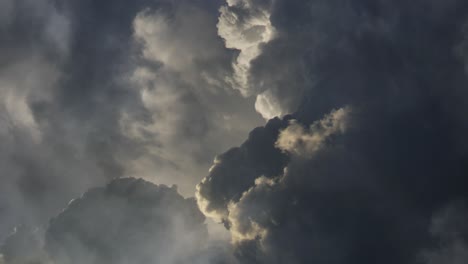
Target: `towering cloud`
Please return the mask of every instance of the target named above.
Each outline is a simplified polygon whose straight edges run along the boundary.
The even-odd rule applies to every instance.
[[[259,56],[261,52],[261,46],[267,43],[274,38],[274,30],[270,20],[272,1],[238,0],[227,1],[227,5],[221,7],[218,25],[218,34],[225,40],[225,44],[227,48],[235,49],[239,51],[238,55],[234,63],[234,76],[235,88],[239,89],[246,96],[257,94],[256,87],[251,86],[249,81],[251,64],[253,60]]]
[[[284,83],[280,81],[288,78],[291,82],[291,73],[296,70],[288,67],[291,65],[281,65],[271,64],[267,66],[271,69],[279,68],[275,75],[263,76],[258,70],[257,63],[262,60],[263,52],[268,52],[267,48],[277,37],[281,38],[281,32],[277,32],[274,25],[271,20],[273,9],[274,11],[275,1],[239,0],[227,1],[227,5],[221,7],[219,21],[217,25],[218,29],[218,34],[224,39],[226,48],[233,49],[239,51],[233,64],[234,72],[232,78],[227,79],[232,83],[232,87],[241,91],[244,96],[252,96],[256,97],[255,108],[266,120],[278,116],[282,116],[295,110],[298,105],[300,97],[290,96],[279,99],[278,97],[281,90],[290,89],[298,90],[292,83]],[[283,56],[287,54],[275,54],[274,56]],[[300,83],[302,87],[306,83]],[[296,82],[302,82],[302,79]]]
[[[445,220],[444,231],[433,231],[438,214],[453,203],[466,202],[468,144],[463,135],[468,132],[468,122],[464,115],[468,110],[466,106],[468,81],[465,69],[464,30],[468,7],[463,1],[451,1],[444,4],[434,1],[419,1],[410,3],[402,1],[276,1],[270,11],[270,20],[276,31],[275,38],[263,46],[261,54],[251,63],[250,79],[260,85],[273,82],[269,94],[282,106],[296,106],[293,115],[269,121],[265,127],[254,129],[245,143],[218,156],[208,176],[199,184],[197,196],[201,208],[207,215],[225,223],[232,235],[237,257],[244,263],[457,263],[466,261],[463,219],[455,227],[451,220]],[[466,207],[455,207],[448,219],[466,214]],[[444,232],[461,233],[447,237]]]
[[[139,0],[133,1],[63,0],[0,0],[0,244],[3,263],[45,262],[66,263],[235,263],[232,252],[240,263],[414,264],[467,263],[468,141],[468,102],[467,40],[468,2],[463,0],[205,0]],[[204,216],[223,224],[233,245],[210,239]],[[161,184],[157,185],[125,176],[132,176]],[[164,185],[177,184],[180,193]],[[197,201],[187,198],[195,192]]]
[[[240,143],[252,126],[261,122],[261,118],[255,114],[252,100],[243,98],[238,92],[231,88],[227,77],[233,74],[231,62],[234,53],[226,49],[216,31],[216,13],[209,13],[205,8],[182,2],[174,6],[172,12],[163,12],[159,10],[141,10],[133,20],[134,38],[141,53],[136,62],[136,66],[131,76],[132,85],[135,90],[139,91],[143,105],[149,114],[149,120],[137,120],[129,116],[124,116],[121,123],[127,136],[133,140],[144,144],[151,143],[145,148],[148,153],[131,164],[131,173],[170,184],[176,181],[183,192],[192,195],[194,187],[206,173],[214,155],[236,142]],[[158,174],[152,175],[156,169]]]

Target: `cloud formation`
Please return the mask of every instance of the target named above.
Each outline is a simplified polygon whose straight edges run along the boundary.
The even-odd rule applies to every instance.
[[[120,120],[125,132],[133,140],[151,144],[146,148],[149,154],[135,161],[132,166],[132,173],[145,176],[169,184],[176,181],[183,192],[193,194],[193,188],[209,167],[213,157],[217,152],[227,148],[234,142],[241,142],[243,137],[253,125],[261,122],[261,118],[255,114],[251,99],[245,99],[236,91],[232,89],[225,77],[233,74],[231,62],[233,53],[226,49],[216,32],[216,14],[211,14],[200,7],[184,3],[175,6],[172,12],[164,13],[159,10],[144,10],[137,14],[133,22],[134,38],[141,51],[131,78],[134,89],[139,91],[144,107],[150,114],[149,121],[126,118]],[[158,170],[160,175],[148,175],[152,170]],[[190,174],[199,175],[196,177],[186,177]]]
[[[98,188],[88,191],[81,197],[72,201],[62,213],[52,219],[46,232],[45,248],[56,263],[157,263],[190,263],[190,259],[203,248],[207,238],[207,230],[204,224],[205,218],[198,209],[193,199],[185,199],[177,193],[176,189],[163,186],[157,186],[145,181],[131,178],[126,178],[112,181],[104,188]]]
[[[160,183],[179,185],[179,190],[186,196],[192,196],[196,185],[208,169],[215,154],[232,145],[239,144],[251,128],[263,122],[255,112],[252,99],[243,97],[226,83],[225,77],[233,74],[232,62],[233,52],[225,48],[216,30],[219,1],[116,1],[1,0],[0,52],[0,159],[2,182],[0,189],[0,242],[18,225],[44,226],[52,215],[56,214],[73,198],[93,187],[102,185],[114,178],[129,176],[140,177]],[[207,28],[199,34],[195,33],[199,28]]]
[[[258,94],[257,87],[250,86],[250,70],[252,61],[258,57],[261,53],[261,47],[273,39],[275,34],[275,30],[270,21],[270,11],[274,1],[236,0],[229,0],[228,3],[220,8],[220,12],[219,21],[217,25],[218,29],[218,34],[224,39],[226,48],[238,50],[238,54],[234,64],[234,76],[233,80],[235,88],[240,90],[244,96],[248,96]]]
[[[89,190],[80,197],[75,199],[59,214],[51,219],[45,232],[23,226],[19,227],[8,237],[0,248],[0,263],[11,264],[71,264],[76,263],[85,264],[108,263],[164,263],[171,264],[194,263],[232,264],[237,263],[232,254],[232,247],[224,241],[209,241],[205,217],[198,208],[194,199],[181,197],[175,186],[156,185],[141,179],[129,178],[122,178],[111,181],[104,187],[97,187]]]
[[[328,138],[331,136],[345,132],[351,110],[350,108],[342,108],[333,111],[322,119],[313,123],[307,130],[295,120],[291,120],[289,126],[281,131],[275,144],[276,147],[284,151],[300,156],[311,156],[322,148]]]
[[[334,263],[430,264],[466,262],[466,221],[468,154],[467,32],[468,4],[461,0],[370,1],[366,0],[208,0],[108,1],[0,0],[0,163],[2,179],[0,186],[0,234],[4,262],[25,262],[42,258],[45,251],[57,263],[235,263],[231,253],[242,263]],[[210,241],[204,216],[224,224],[233,244]],[[176,184],[184,197],[193,195],[195,183],[199,212],[193,199],[186,199],[171,188],[125,177],[129,175],[167,185]],[[44,241],[35,239],[54,214]],[[65,206],[69,200],[85,192],[84,196]],[[20,227],[9,236],[14,225]]]
[[[462,113],[466,113],[467,83],[463,46],[468,6],[463,1],[452,1],[442,4],[435,1],[419,1],[413,4],[400,1],[318,1],[276,1],[270,12],[270,20],[276,31],[275,38],[263,46],[261,54],[253,61],[250,69],[252,82],[271,83],[270,96],[292,114],[280,119],[272,119],[264,127],[256,128],[244,143],[218,156],[208,176],[199,184],[197,196],[200,207],[208,216],[223,222],[232,234],[237,256],[243,263],[431,263],[465,261],[465,240],[457,239],[444,243],[445,238],[432,230],[434,215],[456,201],[466,202],[466,156],[468,145],[464,135],[468,130],[468,124]],[[457,207],[455,215],[464,215],[467,209]],[[434,246],[440,243],[446,246],[439,250]]]

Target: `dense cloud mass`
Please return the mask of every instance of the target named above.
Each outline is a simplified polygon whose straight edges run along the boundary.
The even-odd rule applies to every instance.
[[[461,0],[144,0],[131,1],[65,0],[0,0],[0,242],[0,263],[123,263],[239,263],[416,264],[459,264],[468,262],[468,139],[468,2]]]
[[[279,106],[296,105],[297,111],[282,119],[271,119],[265,127],[255,129],[245,143],[218,156],[209,174],[198,186],[198,201],[204,213],[224,223],[232,234],[237,257],[245,263],[466,263],[466,238],[464,234],[466,207],[453,205],[467,201],[468,122],[466,118],[468,95],[467,91],[465,26],[468,15],[468,5],[462,1],[412,1],[318,1],[275,1],[270,10],[270,21],[275,30],[275,38],[263,46],[262,51],[249,67],[253,86],[268,85],[270,95]],[[443,220],[438,220],[447,208],[451,208]],[[243,7],[257,8],[253,2]],[[267,1],[257,1],[260,6]],[[261,130],[265,135],[257,136]]]

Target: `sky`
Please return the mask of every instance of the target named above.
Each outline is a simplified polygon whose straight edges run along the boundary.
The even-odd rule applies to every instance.
[[[468,264],[468,4],[467,0],[45,0],[0,0],[0,264],[364,264]]]

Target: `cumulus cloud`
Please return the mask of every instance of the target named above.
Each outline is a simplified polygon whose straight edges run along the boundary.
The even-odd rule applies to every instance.
[[[307,130],[295,120],[291,120],[289,126],[283,130],[281,132],[275,144],[277,148],[300,156],[311,156],[321,148],[322,148],[328,138],[334,134],[345,132],[348,121],[348,116],[350,112],[350,108],[343,108],[333,111],[322,119],[313,123]]]
[[[235,49],[239,51],[237,58],[233,64],[234,70],[233,80],[235,88],[240,90],[246,96],[258,94],[256,87],[252,87],[249,82],[251,65],[252,61],[260,55],[262,46],[272,40],[275,34],[275,30],[270,21],[270,12],[273,1],[239,0],[233,1],[227,1],[227,5],[221,7],[219,21],[217,25],[218,29],[218,33],[225,41],[226,48]]]
[[[208,169],[213,156],[232,145],[239,144],[251,128],[263,122],[260,116],[255,114],[253,99],[244,98],[226,83],[225,76],[232,76],[232,51],[225,48],[216,30],[218,1],[119,1],[73,1],[31,0],[11,1],[1,1],[0,52],[0,163],[3,177],[0,189],[0,209],[3,216],[0,220],[0,240],[4,239],[14,226],[21,225],[42,226],[70,200],[93,186],[99,186],[113,178],[131,175],[167,184],[178,184],[181,192],[186,196],[192,196],[196,185]],[[206,28],[200,33],[196,33],[199,28]]]
[[[226,79],[233,88],[240,90],[244,96],[251,96],[255,98],[255,110],[268,120],[277,116],[281,117],[296,111],[307,86],[311,86],[314,78],[307,72],[307,68],[300,58],[304,55],[296,53],[297,47],[303,43],[292,40],[288,33],[276,28],[274,23],[275,11],[279,4],[273,1],[240,0],[242,1],[227,1],[227,5],[221,7],[217,26],[219,36],[224,39],[226,48],[237,50],[238,53],[233,63],[234,73]]]
[[[255,108],[257,112],[261,113],[262,116],[266,119],[271,119],[278,116],[282,116],[283,114],[280,104],[279,100],[273,95],[271,90],[266,90],[266,91],[258,95],[257,95],[255,103]]]
[[[243,98],[238,92],[232,89],[225,77],[233,74],[231,62],[232,52],[225,48],[214,27],[217,18],[216,13],[210,13],[200,6],[183,2],[174,6],[172,12],[161,12],[161,10],[142,10],[133,20],[134,39],[140,53],[134,70],[131,76],[132,88],[139,92],[143,105],[149,114],[149,120],[137,120],[130,117],[121,119],[121,125],[128,137],[141,142],[153,142],[145,148],[149,154],[134,161],[130,167],[130,173],[168,184],[176,182],[184,194],[193,195],[193,188],[207,171],[214,155],[236,142],[240,143],[252,126],[262,122],[260,117],[255,114],[252,100]],[[158,176],[148,173],[158,169]]]
[[[228,214],[228,203],[231,201],[238,201],[243,192],[247,190],[254,185],[256,179],[263,175],[270,178],[277,176],[282,173],[282,170],[288,159],[286,155],[274,146],[278,136],[279,130],[286,127],[288,123],[287,120],[281,120],[277,118],[269,121],[265,127],[260,127],[255,129],[251,132],[247,141],[237,148],[233,148],[226,152],[216,157],[213,165],[210,169],[209,174],[197,187],[197,200],[204,213],[211,216],[218,221],[224,221],[226,225],[230,225],[226,221]]]
[[[23,226],[18,227],[5,241],[0,250],[3,258],[0,263],[11,264],[25,264],[110,263],[204,263],[231,264],[236,263],[230,245],[223,241],[209,241],[204,215],[200,212],[193,198],[184,198],[177,191],[176,186],[156,185],[141,179],[129,178],[115,179],[104,187],[97,187],[89,190],[80,197],[71,201],[69,205],[58,215],[52,218],[45,232]]]
[[[466,152],[468,145],[463,134],[468,131],[467,121],[460,116],[468,110],[463,102],[467,99],[465,65],[459,47],[468,10],[468,6],[461,1],[452,1],[442,8],[433,1],[417,2],[431,12],[422,12],[419,6],[401,2],[377,1],[338,1],[276,1],[271,11],[270,21],[276,30],[276,37],[266,44],[250,68],[252,82],[270,80],[272,101],[298,109],[282,119],[271,119],[266,126],[254,129],[245,143],[218,156],[208,176],[199,184],[197,196],[200,207],[208,216],[223,222],[232,235],[237,257],[244,263],[401,263],[466,261],[464,240],[457,239],[438,249],[433,244],[445,240],[430,231],[434,216],[445,205],[460,200],[466,202]],[[433,248],[428,259],[421,258],[421,250]]]
[[[42,226],[72,198],[111,179],[131,175],[166,184],[178,183],[181,194],[191,196],[195,184],[209,171],[196,188],[197,204],[205,215],[222,224],[232,237],[233,248],[226,244],[194,243],[208,239],[203,217],[192,199],[185,199],[173,189],[132,179],[113,180],[110,185],[88,191],[52,220],[45,239],[46,251],[59,262],[84,263],[115,263],[157,261],[190,263],[231,262],[231,249],[241,263],[376,263],[466,263],[465,217],[463,208],[445,210],[446,204],[467,203],[466,181],[468,144],[466,50],[466,27],[468,4],[461,0],[372,1],[362,0],[282,0],[174,1],[170,0],[104,1],[0,0],[0,163],[2,179],[0,191],[0,240],[15,226]],[[20,231],[6,239],[2,262],[31,257],[24,248],[37,246],[21,242],[31,238],[31,231]],[[185,254],[174,252],[182,247]]]
[[[164,186],[157,186],[145,181],[129,178],[111,181],[106,187],[93,189],[87,192],[81,197],[72,201],[58,216],[52,219],[47,230],[45,246],[52,259],[59,263],[190,263],[190,259],[204,247],[207,237],[207,230],[204,224],[205,218],[198,209],[193,199],[185,199],[177,193],[177,189]]]

